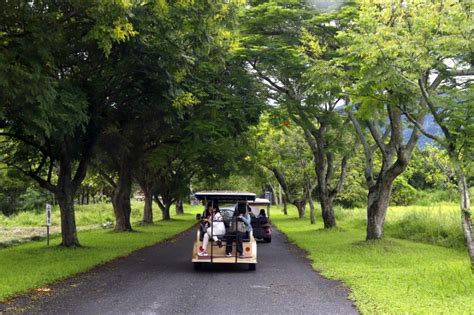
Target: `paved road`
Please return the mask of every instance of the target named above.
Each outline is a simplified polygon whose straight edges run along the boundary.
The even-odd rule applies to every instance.
[[[194,272],[190,259],[195,230],[189,230],[173,240],[138,251],[126,258],[119,259],[97,268],[92,271],[51,286],[51,292],[31,295],[18,298],[5,305],[0,306],[7,313],[20,311],[33,314],[225,314],[357,314],[356,310],[347,298],[347,290],[338,282],[326,280],[313,271],[302,252],[287,242],[283,235],[275,231],[272,244],[258,244],[258,263],[256,271],[248,271],[245,265],[236,266],[220,265]]]

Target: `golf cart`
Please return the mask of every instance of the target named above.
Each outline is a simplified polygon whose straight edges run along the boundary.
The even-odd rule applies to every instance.
[[[271,242],[272,229],[270,222],[270,200],[261,198],[257,198],[253,201],[249,201],[248,203],[251,209],[253,215],[251,220],[253,231],[253,235],[257,241]],[[260,215],[263,209],[265,213],[265,216]]]
[[[256,195],[248,192],[220,191],[204,191],[195,193],[195,197],[202,202],[205,207],[209,205],[216,207],[222,206],[221,213],[226,230],[226,234],[221,236],[216,235],[220,242],[214,242],[211,237],[206,249],[208,255],[204,256],[198,255],[203,243],[203,234],[200,226],[198,229],[194,243],[192,256],[192,260],[195,269],[200,269],[203,264],[248,264],[249,270],[255,270],[257,262],[257,245],[252,233],[246,233],[242,238],[243,255],[239,256],[236,249],[236,242],[235,237],[238,224],[238,218],[234,213],[237,209],[236,203],[239,207],[239,211],[243,208],[247,212],[249,201],[254,201]],[[227,241],[232,241],[232,256],[226,256],[225,247]],[[199,213],[196,218],[200,221],[204,219]],[[218,243],[224,244],[219,248]],[[210,226],[213,227],[212,220]],[[211,227],[211,235],[213,233]],[[226,204],[230,206],[223,206]]]

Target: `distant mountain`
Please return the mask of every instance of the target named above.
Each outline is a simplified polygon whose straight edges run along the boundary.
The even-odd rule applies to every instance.
[[[441,133],[441,129],[440,128],[436,123],[431,115],[430,115],[425,118],[424,126],[425,129],[428,133],[436,135]],[[424,148],[428,145],[433,143],[434,141],[426,136],[422,135],[418,141],[418,147],[423,148]],[[408,139],[411,134],[411,129],[406,129],[404,132],[404,139]]]

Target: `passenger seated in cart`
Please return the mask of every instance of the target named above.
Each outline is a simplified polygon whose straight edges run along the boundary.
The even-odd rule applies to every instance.
[[[266,216],[267,218],[266,213],[264,209],[261,209],[258,216],[256,217],[260,219],[261,218],[266,218]]]
[[[206,205],[206,207],[202,214],[200,222],[199,221],[200,227],[200,232],[202,237],[205,233],[206,233],[207,229],[210,225],[209,222],[211,219],[212,208],[215,207],[217,207],[217,204],[212,204],[214,203],[210,202]]]
[[[239,256],[243,256],[243,249],[242,242],[243,238],[250,238],[252,231],[251,218],[247,211],[247,203],[238,203],[236,211],[234,211],[234,215],[231,226],[234,225],[235,231],[230,231],[232,232],[226,234],[226,256],[232,256],[232,243],[235,238],[237,252]],[[243,224],[244,228],[241,228]]]
[[[212,206],[210,211],[211,215],[203,221],[207,221],[207,228],[204,234],[203,239],[203,243],[198,254],[200,256],[207,256],[208,254],[206,250],[210,238],[212,237],[214,241],[216,241],[218,246],[222,248],[222,244],[217,236],[223,236],[226,232],[224,223],[222,217],[218,208],[214,206]]]

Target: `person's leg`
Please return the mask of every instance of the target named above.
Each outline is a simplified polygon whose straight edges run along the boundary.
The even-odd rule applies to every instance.
[[[209,240],[209,234],[207,233],[205,233],[203,238],[203,242],[202,247],[203,248],[202,252],[205,252],[206,251]]]
[[[227,234],[229,235],[226,235],[226,254],[228,253],[232,253],[232,248],[233,236],[231,234]]]
[[[243,253],[242,238],[242,234],[244,233],[238,232],[236,234],[236,242],[237,252],[242,255]]]

